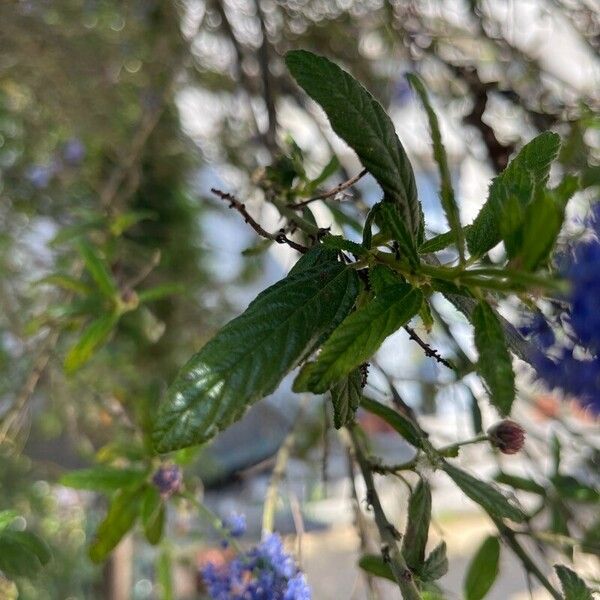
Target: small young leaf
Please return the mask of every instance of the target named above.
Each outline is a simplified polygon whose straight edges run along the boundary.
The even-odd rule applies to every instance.
[[[359,369],[355,369],[350,374],[335,385],[330,390],[334,413],[334,425],[337,430],[353,421],[357,410],[360,404],[362,393],[362,388],[361,384],[362,376]]]
[[[425,549],[427,542],[431,517],[431,492],[429,484],[425,479],[421,478],[411,494],[409,502],[408,511],[407,524],[403,539],[402,550],[405,559],[410,569],[418,571],[422,567],[425,555]]]
[[[112,501],[105,519],[101,522],[96,533],[95,539],[89,550],[89,555],[92,561],[98,563],[104,561],[111,552],[134,525],[140,511],[141,495],[141,489],[139,484],[119,491]]]
[[[92,288],[84,282],[70,275],[62,273],[54,273],[36,281],[36,284],[43,284],[57,286],[67,291],[85,295],[92,293]]]
[[[449,564],[448,563],[446,543],[442,540],[429,555],[425,561],[420,573],[421,580],[426,582],[435,581],[444,576],[448,571]]]
[[[138,294],[138,299],[140,304],[143,303],[155,301],[172,295],[181,294],[185,292],[185,285],[174,283],[166,283],[154,287],[142,290]]]
[[[329,162],[324,167],[318,176],[306,185],[303,190],[303,195],[311,195],[315,190],[338,170],[340,166],[337,156],[333,155]]]
[[[484,481],[476,478],[447,462],[444,462],[442,468],[450,477],[459,488],[472,500],[479,505],[489,514],[495,517],[505,517],[517,522],[522,522],[525,518],[524,513],[517,507],[511,504],[505,496],[499,491]]]
[[[564,594],[565,600],[593,600],[593,596],[592,592],[585,583],[575,572],[563,565],[555,565],[554,568],[560,580],[562,589]]]
[[[419,96],[427,114],[433,144],[434,158],[439,168],[441,184],[440,196],[449,226],[453,232],[455,237],[460,257],[464,259],[464,235],[460,221],[459,209],[455,199],[446,152],[442,139],[437,116],[430,103],[426,88],[417,75],[408,73],[407,78],[414,90]]]
[[[154,485],[147,486],[143,495],[141,511],[141,517],[145,535],[147,540],[150,544],[155,545],[160,541],[163,532],[165,520],[165,507],[158,490]]]
[[[545,132],[526,144],[500,175],[493,180],[487,201],[482,208],[466,235],[469,250],[473,256],[480,256],[489,250],[499,242],[501,237],[500,227],[502,202],[506,195],[506,186],[510,186],[520,170],[528,171],[532,176],[535,188],[540,188],[544,186],[548,178],[551,163],[556,158],[560,145],[560,138],[556,133]]]
[[[546,491],[544,487],[530,479],[510,474],[501,471],[494,477],[494,481],[506,485],[513,487],[512,488],[540,495],[545,497]]]
[[[114,280],[104,260],[100,258],[93,247],[86,241],[82,239],[77,244],[78,249],[83,259],[86,268],[95,282],[99,290],[106,296],[113,299],[118,293],[118,289]]]
[[[357,154],[362,163],[380,184],[387,198],[398,205],[407,228],[415,240],[419,238],[422,227],[422,216],[418,200],[415,179],[411,164],[397,136],[392,122],[382,107],[365,88],[348,73],[327,59],[304,50],[288,52],[285,59],[288,68],[298,83],[325,111],[334,130]]]
[[[294,387],[294,391],[305,391],[299,386],[302,382],[310,392],[323,393],[340,380],[357,366],[371,358],[385,339],[404,324],[417,313],[422,302],[422,292],[408,284],[398,284],[384,290],[373,300],[347,317],[337,328],[324,344],[316,362],[306,364],[301,371],[301,376]]]
[[[91,468],[68,472],[60,478],[61,485],[72,488],[111,493],[117,490],[131,485],[137,482],[143,481],[147,474],[147,470],[133,469],[124,469],[102,466],[97,466]]]
[[[394,410],[375,400],[363,396],[361,403],[361,407],[382,419],[402,436],[405,440],[416,448],[422,447],[421,440],[421,434],[416,426],[407,418]]]
[[[478,370],[491,391],[491,401],[502,415],[509,415],[515,395],[515,385],[511,357],[507,348],[502,325],[492,309],[485,301],[481,301],[476,307],[472,315],[472,320],[475,332],[475,344],[479,353]]]
[[[298,364],[311,349],[331,332],[349,312],[355,301],[358,291],[358,280],[354,270],[331,258],[331,254],[318,253],[327,260],[306,269],[307,262],[313,258],[309,253],[294,268],[287,277],[260,294],[242,315],[229,323],[185,365],[170,388],[155,420],[153,438],[157,451],[165,452],[205,442],[218,432],[240,418],[251,404],[275,390],[285,375]]]
[[[382,231],[386,232],[397,242],[401,256],[406,259],[413,269],[417,269],[419,264],[419,260],[414,242],[408,229],[398,209],[394,204],[387,202],[382,202],[375,218]]]
[[[119,320],[119,315],[113,312],[104,315],[93,321],[82,334],[74,346],[72,346],[64,360],[64,367],[67,373],[72,373],[83,366],[92,356],[97,349],[105,343]]]
[[[395,583],[397,582],[389,564],[390,563],[385,562],[381,555],[368,554],[362,556],[359,560],[358,566],[371,575],[389,580]]]
[[[485,596],[492,586],[497,577],[499,571],[500,543],[497,537],[490,536],[486,538],[473,558],[469,566],[464,583],[464,592],[466,600],[481,600]]]

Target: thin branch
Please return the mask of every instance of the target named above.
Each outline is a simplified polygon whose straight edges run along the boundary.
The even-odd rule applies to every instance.
[[[364,176],[367,174],[367,169],[362,169],[357,175],[342,183],[330,190],[317,195],[301,202],[291,205],[291,208],[296,209],[301,208],[315,201],[325,199],[334,196],[350,187],[359,181]]]
[[[274,241],[280,244],[284,243],[301,253],[305,253],[310,249],[293,241],[286,236],[283,229],[276,233],[269,233],[256,221],[250,215],[245,207],[245,204],[241,202],[233,195],[211,187],[211,192],[223,200],[229,202],[229,207],[238,211],[243,217],[245,222],[249,224],[256,232],[260,236],[266,239]]]
[[[382,556],[389,565],[402,594],[403,600],[422,600],[414,579],[413,574],[406,563],[398,542],[400,535],[393,525],[388,520],[384,511],[375,486],[370,463],[366,456],[359,437],[356,425],[352,425],[348,429],[352,442],[353,449],[367,489],[367,497],[369,505],[373,508],[375,520],[382,542]]]
[[[455,366],[449,361],[441,356],[439,352],[428,344],[423,340],[419,336],[414,329],[407,325],[403,327],[409,335],[410,339],[416,342],[423,350],[426,356],[434,359],[448,368],[452,370],[456,370]]]

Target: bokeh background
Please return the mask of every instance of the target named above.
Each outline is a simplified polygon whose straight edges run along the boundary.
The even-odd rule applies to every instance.
[[[297,258],[291,248],[263,242],[209,190],[212,186],[236,193],[267,230],[276,230],[280,218],[265,198],[260,182],[301,168],[314,179],[335,154],[340,165],[321,186],[331,187],[361,170],[355,155],[331,132],[323,113],[292,82],[281,58],[288,49],[305,48],[328,56],[352,72],[388,109],[414,166],[430,235],[445,228],[425,115],[403,76],[411,70],[423,77],[439,115],[464,224],[471,221],[486,197],[488,184],[518,146],[546,128],[559,132],[564,140],[554,178],[564,171],[580,171],[584,190],[573,203],[566,233],[577,231],[578,221],[600,186],[600,7],[594,0],[405,1],[401,0],[163,0],[5,0],[0,3],[0,508],[15,508],[50,544],[54,558],[37,578],[18,583],[25,599],[161,598],[158,557],[171,556],[177,598],[199,598],[195,572],[216,542],[198,514],[183,506],[169,514],[169,541],[156,550],[132,534],[105,567],[91,565],[84,550],[106,507],[103,496],[68,489],[57,482],[67,470],[142,452],[151,414],[176,371],[221,325],[241,311],[258,291],[282,277]],[[262,506],[276,452],[300,414],[305,425],[291,446],[276,523],[299,554],[317,599],[373,597],[355,567],[360,541],[354,526],[356,505],[345,455],[328,423],[323,400],[294,396],[288,382],[208,447],[179,456],[188,478],[218,515],[234,510],[247,514],[251,536],[259,536]],[[388,339],[371,368],[370,393],[385,396],[392,382],[440,441],[450,442],[470,436],[479,413],[487,426],[492,418],[477,380],[458,385],[401,332]],[[543,439],[572,430],[584,437],[563,447],[563,463],[593,485],[599,458],[586,450],[585,436],[596,434],[593,422],[573,406],[534,386],[521,368],[524,389],[519,418],[530,426],[528,455],[511,461],[511,469],[532,475],[552,467]],[[162,292],[123,316],[82,367],[66,373],[64,360],[99,310],[98,301],[55,274],[77,276],[83,269],[77,241],[83,235],[105,257],[125,300],[160,285]],[[459,598],[464,565],[490,527],[486,519],[442,481],[433,480],[436,528],[448,538],[451,572],[443,582],[450,598]],[[376,182],[366,176],[342,198],[312,205],[316,222],[351,236],[365,208],[379,200]],[[453,324],[451,333],[434,330],[432,340],[445,354],[474,356],[468,325],[444,303],[436,306]],[[489,598],[528,598],[527,579],[509,562]],[[377,423],[363,420],[382,453],[399,463],[409,452]],[[390,511],[400,520],[407,487],[400,481],[384,489]],[[475,451],[464,453],[464,465],[487,475],[498,466]],[[397,591],[379,585],[380,598],[396,598]]]

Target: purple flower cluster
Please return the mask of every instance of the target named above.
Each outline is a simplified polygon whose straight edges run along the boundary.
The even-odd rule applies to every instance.
[[[245,515],[236,513],[231,513],[229,516],[222,520],[222,524],[224,528],[228,531],[229,535],[235,538],[243,536],[247,528],[246,519]]]
[[[238,555],[226,565],[219,566],[209,563],[202,570],[203,580],[211,600],[311,600],[311,592],[303,573],[299,571],[292,557],[284,551],[282,540],[278,534],[270,534],[249,551]]]
[[[539,375],[550,387],[557,388],[577,398],[581,405],[600,415],[600,202],[594,208],[588,222],[591,235],[575,245],[570,257],[566,262],[563,271],[570,283],[569,302],[569,309],[563,320],[564,334],[556,341],[553,331],[542,315],[537,315],[524,333],[531,334],[541,348],[549,354],[540,353],[536,361],[536,368]]]
[[[161,495],[165,499],[180,491],[183,481],[183,476],[180,468],[176,465],[163,465],[156,470],[152,479],[153,484],[157,487]]]

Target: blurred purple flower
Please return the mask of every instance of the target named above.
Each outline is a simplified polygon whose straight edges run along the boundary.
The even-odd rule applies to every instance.
[[[539,351],[535,364],[538,375],[551,387],[562,389],[565,393],[575,396],[583,407],[588,408],[596,414],[600,414],[600,202],[594,206],[587,222],[590,236],[575,245],[569,258],[563,261],[562,270],[571,285],[569,296],[569,309],[567,313],[567,330],[558,343],[545,329],[546,325],[535,319],[528,332],[536,338],[544,350],[549,350],[548,355]]]
[[[71,138],[65,143],[62,153],[63,159],[65,163],[71,166],[78,166],[84,160],[86,151],[83,142],[77,138]]]
[[[246,519],[245,515],[233,512],[227,517],[222,521],[223,527],[228,530],[229,534],[233,537],[240,537],[244,535],[247,528]]]
[[[211,563],[207,564],[202,571],[203,580],[211,599],[216,600],[311,600],[311,592],[304,575],[298,570],[292,557],[285,552],[281,538],[276,534],[270,534],[248,552],[241,554],[225,565],[218,567]]]
[[[153,476],[152,480],[153,484],[157,487],[162,497],[166,499],[176,493],[180,490],[183,482],[183,478],[181,470],[177,465],[163,465],[157,469]]]
[[[54,164],[42,165],[41,164],[31,165],[26,171],[25,176],[34,187],[38,189],[43,189],[47,188],[50,182],[56,173],[57,169],[57,165],[53,163]]]

